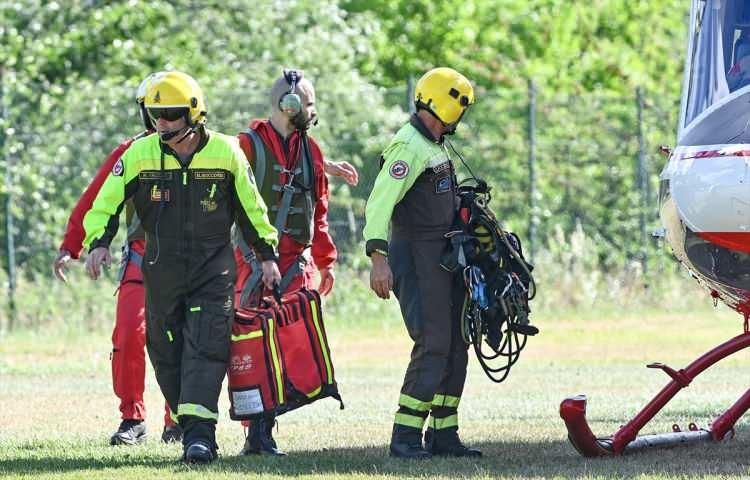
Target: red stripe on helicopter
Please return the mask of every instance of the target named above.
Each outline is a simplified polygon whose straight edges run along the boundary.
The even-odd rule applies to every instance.
[[[711,150],[709,151],[701,151],[693,153],[687,153],[680,156],[677,160],[697,159],[701,159],[723,157],[750,157],[750,150],[743,150],[732,152],[726,152],[722,150]]]
[[[750,232],[695,232],[703,239],[719,246],[733,250],[750,253]]]

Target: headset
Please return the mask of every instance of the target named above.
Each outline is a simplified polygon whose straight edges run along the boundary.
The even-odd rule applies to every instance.
[[[285,79],[290,86],[290,90],[281,97],[278,105],[280,110],[286,114],[291,119],[292,119],[298,116],[302,110],[302,101],[299,95],[295,91],[296,87],[304,75],[302,70],[292,69],[282,71]]]

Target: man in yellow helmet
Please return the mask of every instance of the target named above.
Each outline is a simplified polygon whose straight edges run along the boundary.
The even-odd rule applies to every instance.
[[[280,279],[276,261],[277,232],[269,222],[266,207],[256,188],[237,139],[205,129],[206,109],[201,89],[193,78],[181,72],[165,72],[149,84],[143,104],[158,133],[134,142],[113,167],[83,221],[86,234],[84,244],[90,248],[86,270],[93,279],[99,278],[101,264],[110,265],[111,259],[108,248],[117,231],[119,214],[126,200],[132,199],[146,235],[143,269],[145,292],[147,349],[161,390],[183,429],[184,461],[191,463],[208,463],[216,458],[215,426],[218,415],[218,397],[228,362],[236,271],[230,239],[230,228],[235,222],[246,243],[253,247],[262,261],[263,282],[270,287]]]
[[[118,429],[110,438],[110,445],[136,445],[146,440],[146,408],[143,397],[146,360],[144,351],[145,337],[144,291],[141,270],[142,257],[145,246],[145,240],[138,216],[134,214],[131,201],[125,206],[128,231],[121,264],[117,294],[116,319],[112,337],[113,348],[110,355],[112,370],[113,389],[120,402],[122,420]],[[71,259],[78,259],[82,251],[85,234],[83,220],[93,201],[116,163],[135,140],[153,133],[154,127],[145,110],[144,101],[148,84],[161,73],[152,73],[145,78],[137,88],[135,98],[145,130],[135,137],[123,141],[109,156],[99,169],[96,175],[78,201],[69,218],[66,231],[58,254],[53,264],[54,274],[64,282],[68,282],[63,269]],[[172,413],[166,403],[162,439],[166,443],[181,441],[182,431],[174,421]]]
[[[415,87],[416,114],[402,127],[382,154],[382,167],[367,203],[365,228],[366,252],[372,263],[370,278],[371,287],[380,298],[388,299],[392,288],[399,301],[406,327],[414,345],[399,399],[390,446],[390,454],[396,457],[419,459],[436,455],[480,457],[481,451],[464,446],[458,436],[457,409],[465,382],[468,353],[460,333],[459,308],[462,289],[454,287],[454,277],[440,266],[440,258],[446,246],[446,234],[451,230],[456,212],[456,182],[453,166],[444,142],[444,135],[453,133],[469,105],[475,102],[473,88],[464,76],[450,68],[436,68],[426,73]],[[390,222],[392,226],[390,242],[386,241]],[[422,431],[426,421],[428,425],[422,444]]]

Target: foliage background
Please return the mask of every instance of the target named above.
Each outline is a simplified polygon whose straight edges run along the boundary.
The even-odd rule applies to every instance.
[[[467,0],[458,8],[453,2],[423,0],[95,1],[0,0],[0,50],[2,198],[6,207],[0,210],[1,281],[8,282],[7,215],[12,214],[17,267],[23,278],[18,288],[20,323],[30,325],[50,321],[61,302],[68,302],[98,325],[108,316],[92,300],[108,294],[112,287],[75,278],[84,288],[56,286],[48,273],[72,207],[103,159],[121,140],[141,130],[133,99],[138,82],[151,71],[180,69],[196,77],[206,93],[211,128],[230,133],[243,130],[250,118],[268,116],[267,89],[285,66],[301,67],[316,85],[321,123],[314,131],[329,159],[350,161],[362,170],[360,186],[352,189],[333,179],[332,227],[342,254],[340,286],[361,280],[367,263],[361,252],[362,210],[377,171],[377,155],[407,117],[409,85],[425,71],[440,64],[455,67],[474,82],[478,100],[452,142],[478,174],[494,185],[493,207],[510,228],[528,239],[531,216],[536,217],[539,243],[534,260],[544,287],[536,308],[614,306],[634,301],[656,305],[667,295],[682,299],[676,264],[652,242],[644,243],[639,218],[644,214],[646,231],[658,227],[654,194],[661,161],[656,146],[673,142],[679,103],[688,3],[675,0],[598,0],[589,2],[554,0]],[[529,189],[529,81],[536,85],[537,207],[532,213]],[[645,131],[646,191],[638,189],[639,126]],[[644,94],[643,124],[637,123],[636,88]],[[0,329],[7,324],[7,311],[0,312]],[[623,297],[612,292],[632,292]]]

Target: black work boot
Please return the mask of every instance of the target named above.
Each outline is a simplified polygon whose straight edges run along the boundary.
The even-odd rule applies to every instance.
[[[217,457],[216,449],[210,445],[208,441],[200,440],[196,440],[185,446],[182,461],[187,464],[207,464],[213,462]]]
[[[425,442],[425,449],[433,455],[440,456],[469,457],[478,457],[482,456],[482,452],[478,449],[465,446],[461,441],[457,433],[458,427],[454,427],[445,429],[435,430],[429,427],[425,432],[424,438]]]
[[[279,449],[275,441],[272,436],[272,430],[275,423],[274,416],[264,417],[258,420],[253,420],[250,425],[245,443],[240,453],[242,455],[248,455],[261,454],[275,456],[286,456],[287,454]]]
[[[167,426],[165,425],[161,438],[163,443],[174,443],[181,442],[183,434],[182,428],[178,425]]]
[[[218,446],[215,440],[215,422],[192,416],[180,416],[180,426],[183,432],[183,450],[182,461],[187,464],[205,464],[210,463],[218,458]]]
[[[429,459],[432,455],[422,447],[422,434],[421,429],[394,424],[393,428],[391,441],[389,451],[391,456],[398,458],[409,459]]]
[[[134,445],[142,443],[146,440],[146,428],[144,420],[126,419],[121,422],[121,423],[117,431],[111,436],[110,445]]]

